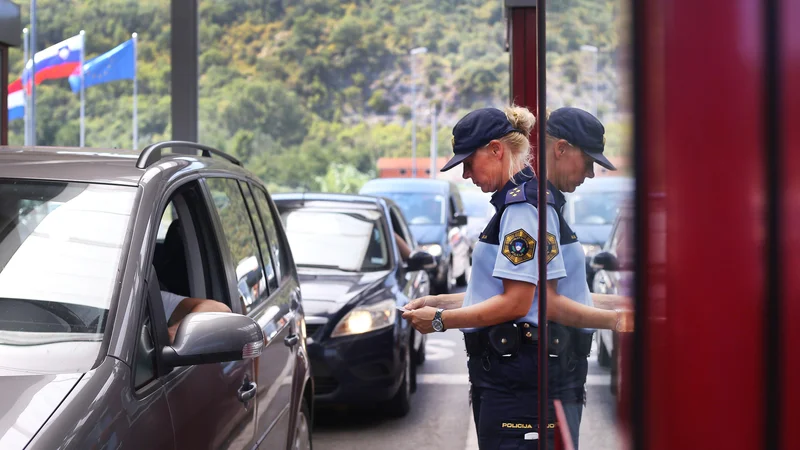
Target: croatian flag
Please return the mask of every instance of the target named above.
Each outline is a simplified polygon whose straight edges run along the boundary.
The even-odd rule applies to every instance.
[[[25,108],[25,99],[24,92],[21,87],[21,83],[15,82],[9,85],[8,104],[8,120],[12,121],[23,117]]]
[[[36,53],[34,58],[35,64],[35,82],[38,86],[42,81],[53,79],[68,78],[80,65],[81,55],[84,41],[82,36],[76,35]],[[30,83],[30,77],[31,65],[29,61],[23,73],[23,81],[28,87]]]

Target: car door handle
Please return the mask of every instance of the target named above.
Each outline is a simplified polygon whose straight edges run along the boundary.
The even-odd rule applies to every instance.
[[[246,379],[242,385],[238,390],[238,400],[243,403],[246,403],[254,398],[257,390],[257,384]]]
[[[292,347],[298,343],[299,339],[299,338],[296,334],[292,334],[292,335],[286,337],[284,340],[285,345],[289,347]]]

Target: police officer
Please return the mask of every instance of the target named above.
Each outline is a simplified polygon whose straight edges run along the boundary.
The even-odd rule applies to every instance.
[[[547,242],[538,242],[538,183],[528,163],[530,132],[536,120],[526,108],[510,107],[504,110],[485,108],[470,112],[457,123],[453,130],[453,156],[442,171],[463,163],[463,178],[470,179],[485,192],[494,192],[491,201],[497,212],[482,233],[473,253],[472,278],[465,293],[422,297],[409,303],[403,317],[422,333],[458,328],[464,332],[471,386],[473,412],[481,448],[537,448],[539,427],[538,414],[538,345],[549,345],[548,380],[550,399],[561,399],[574,447],[578,449],[578,433],[582,412],[592,330],[598,328],[630,331],[633,322],[631,311],[613,308],[626,300],[613,296],[598,296],[596,308],[586,282],[585,256],[577,237],[561,216],[565,192],[571,192],[587,178],[594,177],[593,164],[597,163],[610,170],[616,169],[604,156],[604,127],[593,115],[579,109],[564,107],[553,112],[548,118],[546,146],[548,168],[547,217]],[[551,331],[546,344],[538,343],[538,287],[541,279],[548,290],[548,317]],[[543,275],[538,272],[538,252],[545,252],[548,272]],[[552,433],[555,414],[551,413],[547,429]]]

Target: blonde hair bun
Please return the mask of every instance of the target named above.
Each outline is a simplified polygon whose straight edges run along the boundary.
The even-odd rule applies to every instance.
[[[525,107],[514,105],[513,104],[504,108],[504,112],[508,120],[512,126],[523,133],[526,138],[530,138],[531,131],[536,123],[536,119],[531,111]]]

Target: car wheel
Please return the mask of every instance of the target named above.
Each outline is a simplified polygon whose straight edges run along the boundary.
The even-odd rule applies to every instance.
[[[607,368],[611,367],[612,360],[611,356],[602,339],[598,336],[598,364],[602,367]]]
[[[413,365],[410,356],[411,350],[410,348],[405,351],[405,366],[401,383],[397,392],[391,400],[389,400],[386,406],[386,411],[389,416],[398,418],[406,416],[410,410],[410,402]]]
[[[308,406],[305,401],[303,401],[297,418],[294,442],[291,448],[294,450],[311,450],[312,448],[311,432],[310,427],[310,414]]]
[[[425,350],[426,342],[426,338],[423,336],[419,337],[422,341],[419,348],[415,353],[415,361],[416,365],[420,365],[424,364],[426,357]]]

